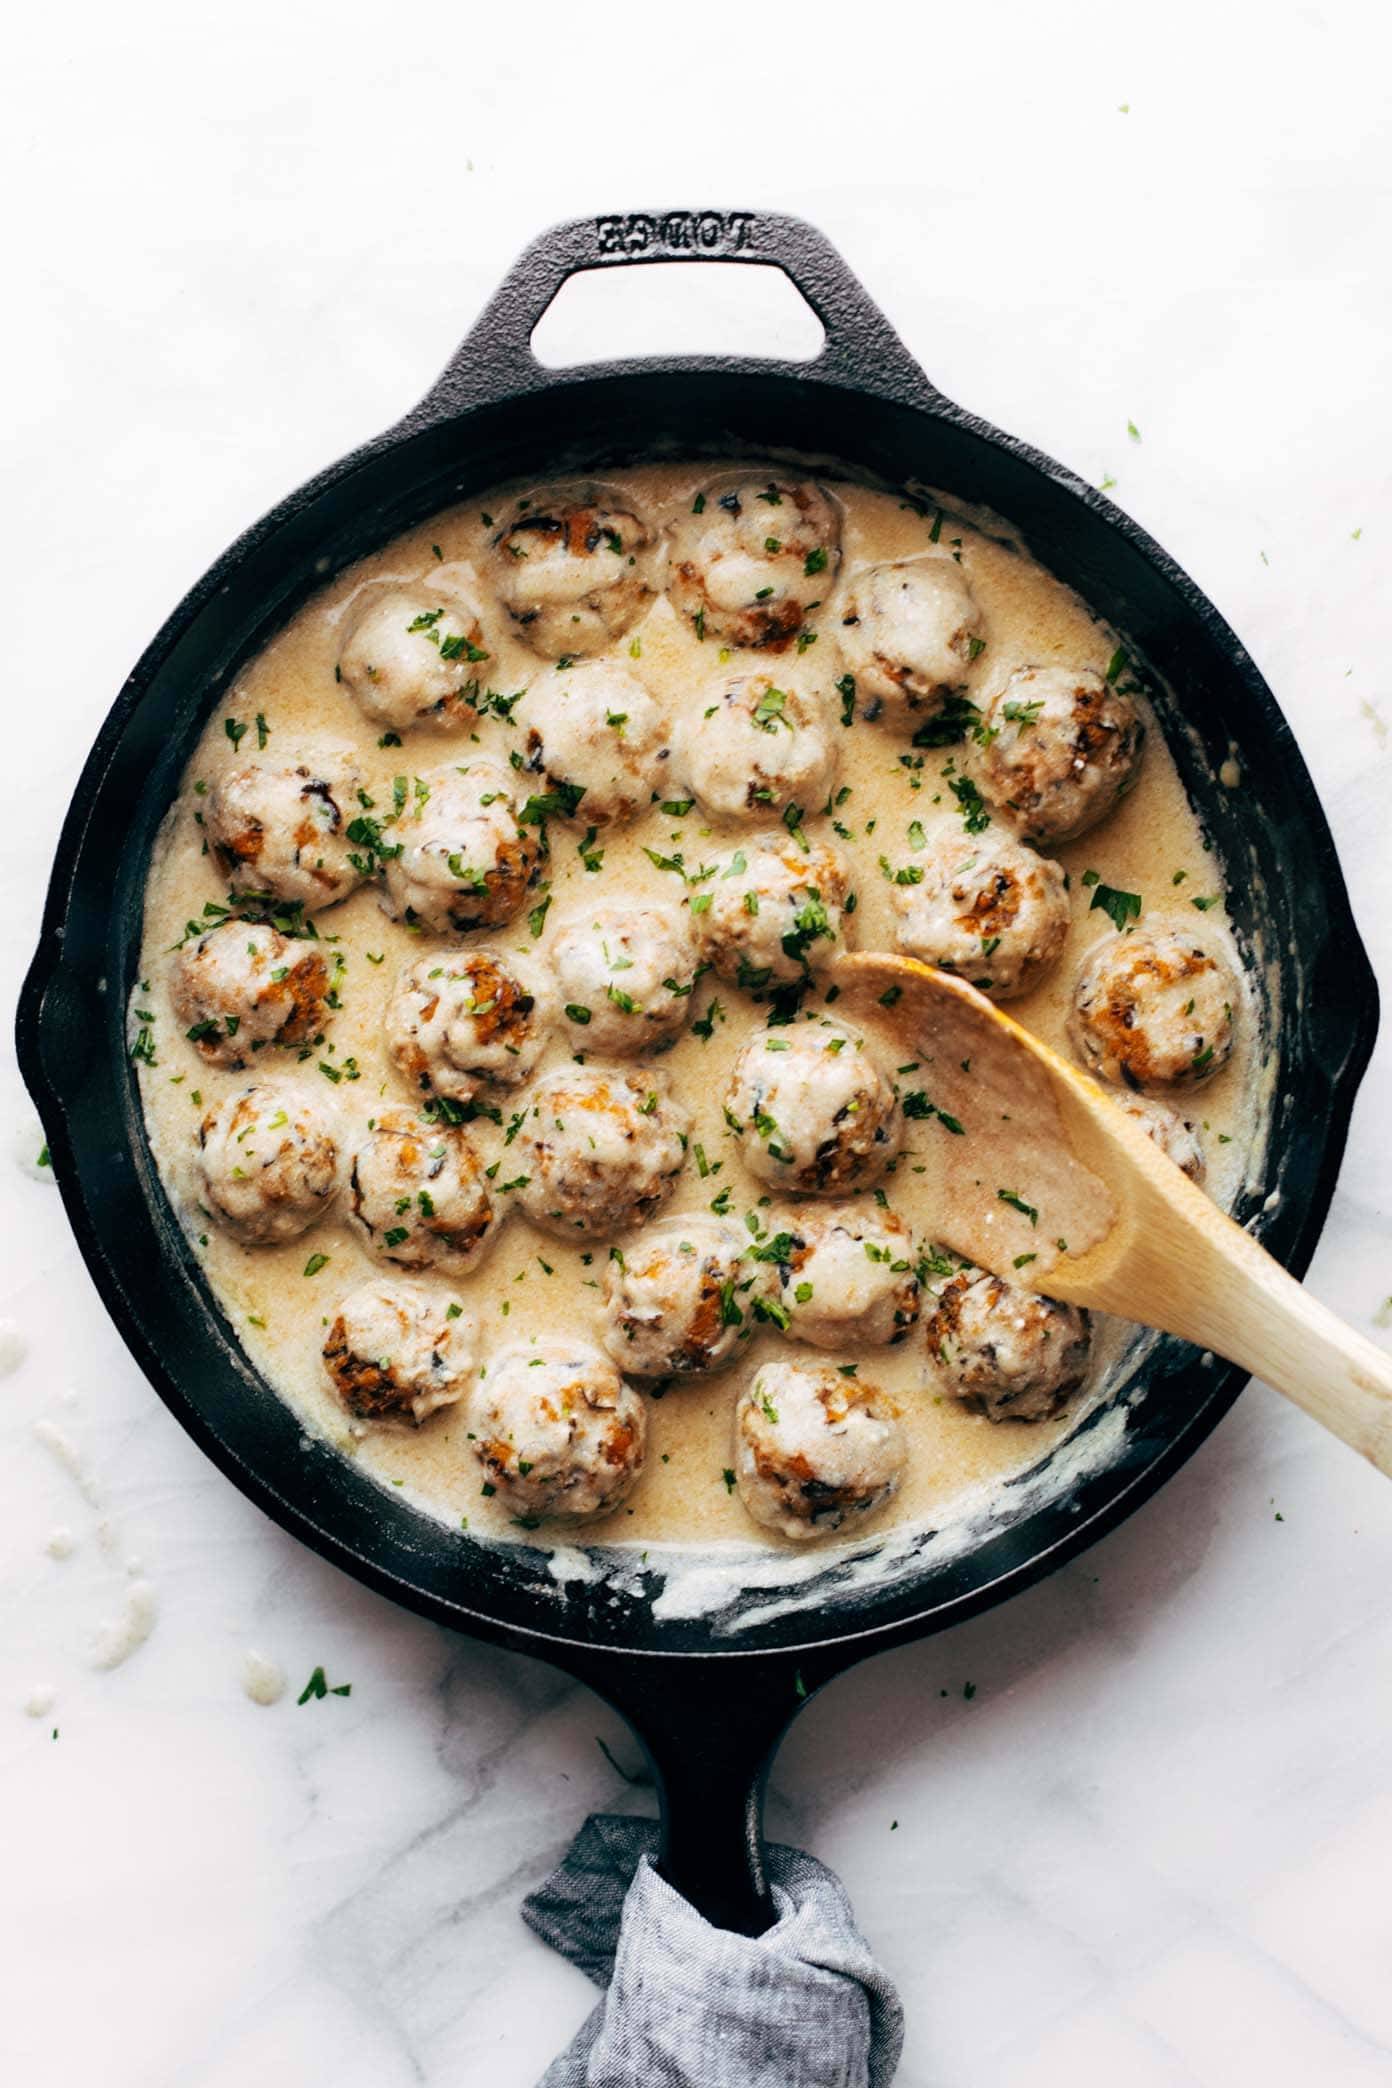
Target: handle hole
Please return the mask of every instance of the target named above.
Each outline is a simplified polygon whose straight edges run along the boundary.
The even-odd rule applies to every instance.
[[[821,323],[781,268],[761,263],[667,263],[658,268],[597,268],[569,278],[532,332],[532,352],[545,367],[561,369],[604,360],[675,354],[745,354],[786,361],[810,361],[821,351],[826,336]]]

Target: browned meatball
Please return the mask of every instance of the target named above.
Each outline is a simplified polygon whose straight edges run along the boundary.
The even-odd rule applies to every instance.
[[[267,1046],[297,1046],[321,1032],[328,1013],[329,970],[320,943],[285,937],[269,924],[229,918],[179,951],[172,966],[171,995],[174,1013],[202,1057],[210,1063],[239,1068]]]
[[[673,529],[669,597],[678,611],[692,622],[698,636],[739,646],[781,650],[792,644],[811,610],[824,601],[834,584],[840,561],[840,509],[815,482],[776,475],[760,478],[742,474],[713,483],[701,491]]]
[[[401,974],[385,1013],[384,1029],[388,1055],[411,1087],[464,1103],[470,1103],[484,1083],[513,1087],[532,1071],[545,1048],[557,1015],[555,991],[543,967],[533,959],[488,946],[461,953],[440,953],[419,958]]]
[[[478,1323],[464,1313],[459,1301],[412,1284],[372,1278],[357,1287],[342,1302],[323,1346],[325,1368],[341,1403],[359,1421],[410,1420],[417,1424],[463,1398],[476,1360]]]
[[[945,552],[862,569],[850,579],[840,608],[840,648],[852,675],[861,713],[903,729],[919,715],[935,716],[964,685],[970,667],[984,649],[981,616],[961,567]]]
[[[1219,1071],[1231,1055],[1241,984],[1227,957],[1184,930],[1160,928],[1105,937],[1091,953],[1078,977],[1070,1026],[1071,1039],[1088,1071],[1135,1090],[1200,1085]]]
[[[490,570],[499,599],[529,646],[544,657],[560,659],[598,652],[620,637],[650,608],[661,575],[661,545],[650,525],[627,496],[600,484],[545,487],[513,502],[491,545]]]
[[[454,572],[448,585],[433,575],[413,587],[370,590],[347,636],[339,660],[338,677],[375,726],[402,732],[419,726],[448,731],[468,730],[476,718],[480,668],[490,657],[477,606]]]
[[[835,1366],[780,1360],[762,1366],[736,1406],[734,1470],[742,1502],[754,1520],[795,1541],[806,1541],[872,1515],[897,1491],[908,1450],[898,1406],[873,1384],[844,1376]]]
[[[857,1034],[827,1020],[758,1033],[749,1039],[735,1061],[725,1095],[725,1119],[740,1140],[744,1165],[761,1180],[788,1192],[833,1196],[873,1187],[899,1151],[904,1120],[893,1083]]]
[[[476,759],[462,766],[437,768],[414,780],[393,828],[395,850],[385,865],[387,895],[394,913],[409,923],[418,922],[441,933],[501,925],[516,916],[540,872],[543,839],[540,822],[521,817],[512,772],[490,759]]]
[[[265,893],[287,905],[313,911],[340,901],[357,888],[371,863],[353,838],[362,781],[349,750],[330,748],[290,769],[258,762],[225,775],[214,784],[205,801],[203,824],[213,854],[238,892]]]
[[[348,1218],[366,1246],[381,1258],[408,1270],[434,1269],[459,1276],[475,1266],[495,1233],[495,1212],[482,1160],[461,1129],[421,1121],[408,1110],[395,1109],[380,1114],[353,1156],[349,1179]]]
[[[964,978],[998,1002],[1030,991],[1057,961],[1066,939],[1071,917],[1063,868],[998,829],[968,837],[955,829],[935,837],[898,872],[893,892],[899,946],[907,953]]]
[[[916,1250],[911,1232],[896,1214],[869,1199],[818,1206],[807,1204],[767,1214],[767,1236],[750,1249],[751,1259],[767,1268],[774,1283],[762,1313],[775,1315],[790,1336],[817,1348],[851,1354],[863,1347],[903,1342],[918,1316],[920,1296]]]
[[[569,1066],[544,1074],[524,1097],[525,1115],[512,1147],[516,1198],[533,1222],[563,1237],[611,1235],[655,1215],[672,1194],[683,1163],[691,1120],[685,1107],[673,1098],[666,1075],[649,1069],[614,1066]]]
[[[1143,750],[1144,728],[1132,696],[1091,670],[1031,666],[1017,670],[988,703],[977,730],[971,769],[981,790],[992,806],[1012,814],[1024,838],[1041,843],[1059,843],[1079,836],[1105,817],[1135,777]]]
[[[472,1446],[486,1476],[483,1487],[527,1523],[548,1517],[580,1521],[619,1507],[641,1475],[646,1449],[646,1406],[640,1394],[622,1380],[610,1360],[580,1340],[552,1340],[508,1347],[484,1363],[470,1407]]]
[[[756,1284],[742,1265],[743,1234],[717,1218],[697,1215],[663,1221],[640,1233],[623,1251],[614,1250],[605,1268],[603,1341],[621,1370],[639,1377],[685,1376],[715,1370],[727,1361],[753,1320],[742,1299]]]
[[[993,1421],[1046,1419],[1056,1414],[1084,1379],[1092,1336],[1087,1312],[1038,1295],[968,1265],[946,1280],[924,1325],[929,1362],[952,1395],[976,1407]]]
[[[335,1201],[342,1180],[337,1115],[331,1102],[292,1080],[261,1082],[234,1092],[206,1114],[198,1130],[195,1164],[200,1204],[221,1228],[245,1246],[277,1244],[298,1236],[320,1220]]]

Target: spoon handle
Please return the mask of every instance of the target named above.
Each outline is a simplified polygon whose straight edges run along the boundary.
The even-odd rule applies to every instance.
[[[1162,1329],[1238,1363],[1270,1385],[1392,1478],[1392,1356],[1347,1325],[1288,1274],[1270,1254],[1169,1165],[1158,1162],[1151,1149],[1130,1178],[1123,1221],[1097,1257],[1061,1264],[1045,1286],[1054,1294]]]
[[[1385,1474],[1392,1477],[1392,1356],[1340,1320],[1237,1227],[1232,1228],[1247,1250],[1227,1253],[1220,1283],[1202,1286],[1195,1297],[1191,1325],[1180,1330],[1248,1369],[1280,1392]]]

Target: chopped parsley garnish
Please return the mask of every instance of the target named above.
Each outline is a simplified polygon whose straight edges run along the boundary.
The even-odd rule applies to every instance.
[[[936,748],[960,743],[979,722],[981,715],[979,708],[965,696],[953,695],[948,698],[939,713],[914,733],[912,743],[915,748]]]
[[[797,961],[804,961],[806,952],[812,943],[819,939],[835,940],[835,933],[825,906],[816,890],[811,890],[807,899],[795,912],[793,929],[781,937],[781,947],[786,955]]]
[[[1093,892],[1089,910],[1103,910],[1109,917],[1118,931],[1124,930],[1130,920],[1139,919],[1142,909],[1142,895],[1113,888],[1104,882],[1098,882]]]
[[[595,846],[598,830],[591,826],[577,845],[578,852],[585,871],[590,874],[598,874],[602,868],[605,850]]]
[[[997,1193],[998,1199],[1028,1218],[1032,1226],[1037,1226],[1038,1218],[1038,1209],[1025,1201],[1017,1191],[998,1188]]]
[[[316,1666],[297,1700],[297,1705],[302,1706],[311,1700],[321,1700],[330,1695],[344,1697],[351,1696],[352,1684],[331,1686],[327,1684],[325,1669],[321,1666]]]
[[[585,787],[562,781],[546,792],[529,796],[517,816],[519,825],[542,825],[548,816],[572,817],[585,795]]]
[[[786,716],[788,693],[771,685],[762,694],[752,713],[754,723],[767,732],[774,732],[780,725],[792,732],[794,726]]]
[[[949,779],[949,787],[960,808],[967,833],[974,834],[984,831],[991,822],[991,815],[975,782],[969,777],[960,776]]]
[[[912,1120],[929,1120],[936,1117],[951,1134],[959,1136],[965,1135],[964,1128],[959,1120],[938,1108],[922,1090],[913,1090],[903,1094],[901,1105],[905,1118]]]
[[[792,1233],[784,1231],[773,1236],[763,1243],[749,1247],[746,1252],[750,1259],[762,1263],[770,1263],[782,1266],[791,1266],[798,1243]]]

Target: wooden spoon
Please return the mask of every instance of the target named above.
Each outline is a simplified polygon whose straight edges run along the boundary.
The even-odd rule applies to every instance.
[[[920,1090],[901,1069],[899,1085],[921,1097],[916,1109],[928,1126],[924,1192],[938,1201],[934,1220],[942,1241],[998,1275],[1061,1300],[1155,1327],[1218,1353],[1259,1376],[1392,1477],[1392,1357],[1338,1320],[1194,1185],[1108,1093],[966,983],[908,958],[866,952],[841,958],[835,972],[849,1011],[892,1033],[896,1050],[910,1053]]]

